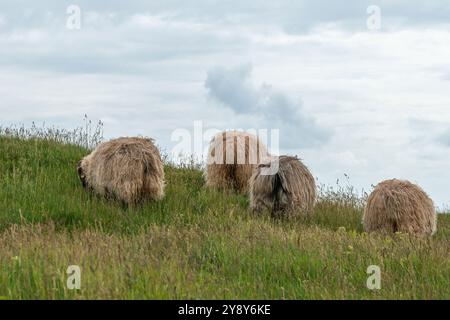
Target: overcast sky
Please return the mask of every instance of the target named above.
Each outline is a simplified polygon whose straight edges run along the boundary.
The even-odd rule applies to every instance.
[[[194,121],[203,121],[203,127],[220,129],[279,128],[281,153],[295,154],[302,158],[321,183],[331,184],[349,174],[351,185],[369,190],[371,185],[387,178],[405,178],[421,185],[432,197],[438,206],[450,205],[450,2],[437,0],[333,1],[280,0],[276,1],[205,1],[160,0],[156,1],[34,1],[2,0],[0,4],[0,125],[37,122],[71,128],[82,124],[84,114],[94,121],[103,120],[106,138],[124,135],[142,135],[154,137],[163,148],[170,150],[177,143],[170,140],[175,129],[193,130]],[[67,28],[67,9],[73,3],[81,8],[81,26],[79,30]],[[377,5],[381,10],[381,30],[367,27],[369,5]]]

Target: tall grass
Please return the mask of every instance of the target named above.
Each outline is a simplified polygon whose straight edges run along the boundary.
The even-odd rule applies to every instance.
[[[314,215],[305,218],[273,219],[267,215],[253,215],[248,209],[248,197],[231,193],[215,192],[204,187],[202,172],[194,162],[179,166],[168,160],[165,167],[167,184],[166,197],[160,202],[147,203],[141,207],[127,209],[85,192],[81,186],[76,173],[76,164],[99,139],[91,137],[85,140],[85,133],[72,135],[65,131],[3,130],[0,136],[0,297],[30,299],[168,298],[317,299],[329,298],[380,299],[390,298],[407,299],[447,299],[450,295],[450,215],[439,215],[437,235],[432,239],[421,240],[400,234],[389,236],[364,233],[360,223],[366,195],[357,193],[348,183],[339,183],[331,187],[321,186]],[[373,291],[366,288],[367,267],[373,264],[379,265],[382,271],[382,289]],[[66,285],[68,265],[79,265],[82,270],[81,290],[70,291]]]
[[[96,147],[103,139],[103,123],[99,120],[95,125],[85,114],[84,121],[84,125],[71,130],[60,128],[53,126],[48,126],[44,123],[39,127],[34,121],[31,126],[27,127],[24,125],[12,125],[4,127],[0,125],[0,136],[20,139],[24,140],[35,139],[46,141],[53,141],[62,144],[66,144],[80,146],[86,149],[90,150]]]

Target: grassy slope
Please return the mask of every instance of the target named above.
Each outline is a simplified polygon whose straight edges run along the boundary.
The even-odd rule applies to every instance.
[[[201,171],[166,167],[167,194],[163,202],[146,204],[143,208],[126,210],[86,193],[81,187],[75,171],[76,162],[87,153],[83,148],[36,140],[29,141],[0,137],[0,297],[9,298],[282,298],[290,299],[317,298],[450,298],[450,216],[439,215],[438,234],[431,240],[416,240],[400,234],[392,237],[364,234],[361,229],[361,209],[347,203],[345,194],[321,199],[312,218],[275,221],[266,216],[253,216],[247,211],[248,202],[245,197],[211,191],[204,188]],[[73,263],[82,267],[82,287],[79,292],[66,289],[66,268]],[[382,272],[382,290],[372,292],[366,288],[366,268],[372,264],[380,265]]]

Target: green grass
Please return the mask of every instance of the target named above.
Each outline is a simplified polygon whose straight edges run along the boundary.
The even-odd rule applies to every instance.
[[[256,216],[248,212],[248,198],[235,194],[212,191],[205,188],[201,171],[191,167],[177,168],[171,164],[166,166],[166,196],[163,201],[128,210],[85,192],[81,186],[76,173],[76,162],[89,152],[83,147],[62,144],[51,139],[28,139],[0,136],[0,297],[7,299],[148,299],[269,299],[449,299],[450,292],[450,215],[439,215],[437,234],[432,239],[422,240],[402,235],[387,236],[363,233],[361,225],[363,201],[354,195],[351,189],[323,189],[313,217],[275,220],[266,215]],[[373,291],[366,288],[367,267],[374,264],[381,267],[382,289]],[[66,286],[66,270],[69,265],[79,265],[82,269],[80,290],[69,290]]]

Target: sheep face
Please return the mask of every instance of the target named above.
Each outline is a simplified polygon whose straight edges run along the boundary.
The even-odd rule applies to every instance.
[[[87,182],[87,180],[85,170],[83,166],[84,159],[82,160],[80,160],[77,165],[77,171],[78,175],[83,187],[86,188],[88,187]]]

